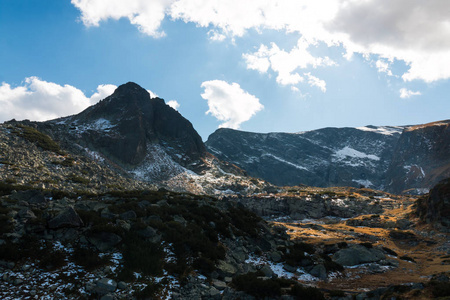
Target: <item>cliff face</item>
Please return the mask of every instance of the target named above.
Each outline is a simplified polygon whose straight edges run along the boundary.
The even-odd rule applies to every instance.
[[[392,158],[391,163],[386,176],[387,188],[390,192],[397,193],[408,191],[412,193],[422,193],[426,192],[438,182],[450,176],[450,120],[443,121],[410,127],[403,132],[395,148]]]

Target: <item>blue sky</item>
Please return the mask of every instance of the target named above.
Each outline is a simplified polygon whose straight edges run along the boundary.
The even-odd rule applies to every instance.
[[[450,9],[445,0],[396,0],[388,3],[380,0],[357,1],[325,0],[314,1],[290,0],[279,1],[271,0],[151,0],[106,1],[98,0],[0,0],[0,121],[12,119],[44,120],[76,113],[110,94],[117,85],[132,81],[151,91],[172,104],[192,123],[204,140],[220,126],[258,132],[295,132],[327,127],[378,125],[401,125],[425,123],[450,118]]]

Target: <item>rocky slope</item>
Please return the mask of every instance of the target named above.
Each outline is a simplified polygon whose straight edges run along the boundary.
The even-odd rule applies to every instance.
[[[355,128],[328,128],[292,134],[286,133],[274,133],[264,134],[244,132],[228,129],[219,129],[211,135],[206,143],[208,150],[219,158],[233,163],[247,171],[249,175],[261,178],[278,185],[296,185],[301,184],[324,187],[337,186],[363,186],[395,193],[409,192],[415,194],[425,193],[440,180],[450,176],[450,139],[449,120],[416,126],[402,127],[380,127],[370,126]]]

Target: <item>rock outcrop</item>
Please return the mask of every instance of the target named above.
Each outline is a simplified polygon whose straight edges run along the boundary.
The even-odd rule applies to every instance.
[[[421,197],[417,202],[416,210],[416,214],[425,222],[434,224],[435,226],[448,232],[450,232],[450,178],[442,181],[431,189],[430,193]]]

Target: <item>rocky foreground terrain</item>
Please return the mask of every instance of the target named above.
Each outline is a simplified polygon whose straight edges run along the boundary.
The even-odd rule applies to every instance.
[[[2,183],[0,195],[0,226],[2,235],[0,239],[0,291],[2,299],[77,299],[81,298],[120,299],[351,299],[401,299],[427,299],[450,295],[450,237],[445,222],[438,224],[423,211],[438,202],[444,203],[449,198],[422,198],[422,206],[418,206],[415,198],[399,197],[366,189],[340,189],[330,190],[291,188],[278,194],[262,194],[251,197],[225,197],[221,199],[210,197],[164,191],[129,190],[92,193],[87,191],[66,192],[31,188],[21,185]],[[291,214],[278,213],[265,204],[256,209],[251,201],[264,203],[267,198],[277,199]],[[264,219],[243,207],[244,202],[250,210],[258,211]],[[321,206],[331,208],[332,214]]]

